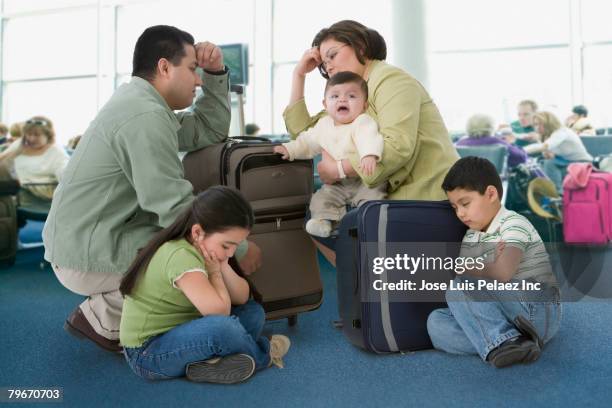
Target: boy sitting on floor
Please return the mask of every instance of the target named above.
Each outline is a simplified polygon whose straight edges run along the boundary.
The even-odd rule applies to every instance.
[[[463,240],[461,255],[483,256],[485,260],[494,257],[494,262],[481,263],[482,268],[475,267],[466,271],[467,277],[457,276],[446,294],[448,308],[433,310],[428,319],[428,331],[435,348],[454,354],[476,354],[496,367],[503,367],[519,363],[531,363],[540,356],[542,348],[559,330],[561,311],[558,285],[552,271],[548,255],[541,239],[534,227],[525,217],[507,209],[501,204],[502,184],[495,167],[486,158],[466,157],[455,163],[448,173],[442,185],[459,219],[469,228]],[[524,290],[526,286],[540,290]]]

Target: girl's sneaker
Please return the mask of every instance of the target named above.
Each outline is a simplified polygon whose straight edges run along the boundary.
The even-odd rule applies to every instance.
[[[281,335],[276,334],[271,336],[270,343],[270,359],[269,367],[273,365],[277,366],[279,368],[284,368],[284,364],[282,359],[287,353],[290,347],[291,342],[287,336]]]
[[[235,354],[222,357],[219,357],[203,361],[194,362],[187,365],[186,372],[186,376],[190,381],[226,384],[232,384],[244,381],[251,377],[255,371],[255,361],[251,356],[244,354]]]

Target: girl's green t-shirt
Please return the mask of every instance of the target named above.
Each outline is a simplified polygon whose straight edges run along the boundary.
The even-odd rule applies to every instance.
[[[140,275],[131,294],[125,297],[120,326],[120,343],[125,347],[140,347],[147,340],[152,337],[166,332],[179,325],[201,317],[200,312],[174,283],[186,272],[200,272],[207,276],[203,256],[185,239],[165,242],[156,252],[152,258],[145,272]]]

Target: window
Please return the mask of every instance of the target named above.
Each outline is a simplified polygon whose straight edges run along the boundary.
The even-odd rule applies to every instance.
[[[375,3],[364,0],[313,0],[307,3],[286,0],[3,0],[2,73],[2,121],[11,123],[38,114],[48,114],[58,127],[58,140],[63,141],[83,130],[120,83],[129,81],[134,44],[144,28],[156,24],[170,24],[190,32],[197,41],[208,40],[218,44],[245,43],[249,45],[250,83],[245,92],[245,122],[257,122],[265,133],[284,133],[282,113],[288,103],[293,69],[319,30],[343,19],[353,19],[377,30],[386,38],[391,64],[394,46],[407,46],[393,43],[393,6],[400,0],[385,0]],[[612,3],[608,0],[460,0],[421,0],[425,9],[426,42],[428,47],[429,90],[440,109],[450,130],[462,130],[469,115],[481,111],[493,115],[500,123],[515,119],[516,102],[525,98],[534,98],[544,109],[553,109],[563,120],[573,104],[584,103],[589,109],[595,125],[603,127],[612,127],[612,112],[607,108],[612,90],[612,28],[608,16],[612,14]],[[306,79],[305,100],[312,115],[322,109],[324,81],[315,71]],[[233,119],[237,120],[237,104],[233,101]],[[234,121],[231,134],[239,132]]]
[[[97,113],[96,92],[96,78],[88,78],[84,79],[56,80],[8,83],[4,89],[3,120],[7,123],[22,122],[35,115],[45,115],[53,122],[56,133],[56,140],[58,144],[63,145],[71,138],[84,132]]]
[[[425,0],[429,45],[432,51],[499,48],[548,45],[548,44],[569,43],[569,0],[513,0],[509,1],[471,0]]]
[[[516,120],[516,106],[521,99],[534,99],[542,109],[550,110],[562,117],[571,107],[571,94],[570,59],[568,49],[564,47],[547,49],[451,54],[434,54],[431,59],[430,92],[438,106],[449,130],[458,131],[464,130],[468,117],[475,113],[484,113],[492,115],[499,122],[510,122]]]
[[[608,45],[592,46],[585,49],[584,54],[584,104],[589,110],[589,115],[592,119],[593,124],[596,128],[607,127],[612,127],[612,111],[611,107],[612,101],[612,44]]]
[[[33,11],[37,11],[43,9],[49,9],[74,6],[94,5],[98,4],[96,0],[4,0],[4,13],[19,13]]]
[[[469,0],[458,2],[450,0],[432,0],[426,2],[429,43],[430,93],[439,107],[448,128],[452,131],[462,131],[469,116],[475,113],[486,113],[491,115],[500,123],[516,120],[516,104],[523,99],[533,99],[544,109],[552,111],[563,119],[572,105],[572,62],[570,50],[570,14],[569,0],[542,0],[535,2],[528,0],[505,1]]]
[[[80,75],[95,75],[97,68],[97,9],[89,10],[76,10],[59,13],[12,18],[7,21],[5,27],[3,50],[3,81],[9,81],[23,79],[43,77],[62,77]]]
[[[612,14],[612,3],[608,0],[581,0],[581,10],[580,10],[582,21],[582,40],[586,42],[612,41],[612,24],[610,24],[610,17]]]

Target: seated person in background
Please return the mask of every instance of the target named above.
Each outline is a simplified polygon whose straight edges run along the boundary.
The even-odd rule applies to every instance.
[[[5,124],[0,122],[0,146],[5,145],[3,144],[7,143],[8,135],[8,128]]]
[[[527,156],[525,152],[520,148],[510,144],[500,138],[493,136],[494,124],[492,117],[482,114],[475,114],[469,118],[466,127],[467,136],[461,139],[454,144],[457,146],[479,146],[502,145],[507,147],[508,151],[508,156],[507,163],[509,168],[513,168],[519,164],[526,162]]]
[[[23,130],[24,136],[11,144],[0,156],[0,160],[8,163],[12,162],[17,179],[22,186],[20,193],[20,206],[35,207],[43,211],[48,211],[55,187],[62,173],[68,162],[68,157],[64,150],[55,144],[55,134],[52,123],[49,119],[43,116],[35,116],[24,123]]]
[[[549,112],[538,112],[534,117],[534,125],[537,131],[542,137],[542,142],[533,144],[525,147],[525,151],[530,154],[537,153],[542,153],[544,160],[542,167],[547,176],[554,182],[559,192],[562,192],[562,182],[567,170],[567,166],[573,162],[590,162],[594,159],[587,151],[579,136],[572,130],[566,127],[562,126],[558,118],[553,114]]]
[[[516,137],[515,144],[520,147],[521,147],[540,140],[538,135],[533,125],[533,115],[537,112],[538,108],[537,104],[532,100],[524,100],[519,103],[517,108],[518,112],[518,120],[511,123],[510,125]]]
[[[502,184],[494,166],[484,158],[468,157],[459,160],[449,171],[442,185],[459,219],[469,228],[463,239],[461,255],[465,259],[484,256],[485,261],[465,270],[466,278],[457,276],[453,282],[455,289],[447,290],[446,295],[448,308],[434,310],[428,317],[427,328],[435,348],[452,354],[478,354],[483,360],[498,368],[520,363],[531,363],[540,356],[542,348],[559,330],[561,310],[559,289],[542,240],[533,226],[525,217],[507,209],[501,204]],[[539,282],[540,290],[523,290],[522,286],[511,290],[502,290],[496,283],[516,282]],[[479,284],[494,282],[493,287],[482,288]]]
[[[572,114],[567,118],[564,125],[571,129],[579,135],[595,135],[595,131],[588,116],[588,111],[586,107],[582,105],[576,105],[572,110]]]
[[[254,123],[250,123],[245,125],[245,132],[246,136],[257,136],[260,130],[260,127],[256,124]]]
[[[361,169],[366,176],[371,175],[382,156],[383,140],[375,121],[365,113],[368,103],[368,89],[366,81],[359,75],[348,71],[337,73],[327,81],[323,103],[328,115],[318,121],[315,126],[299,134],[296,140],[275,147],[273,151],[283,155],[283,159],[310,159],[325,150],[337,161],[339,174],[342,180],[334,184],[326,184],[313,195],[310,205],[311,217],[306,224],[307,233],[324,238],[330,236],[333,222],[339,221],[345,214],[347,204],[357,206],[366,201],[385,198],[386,194],[387,184],[383,183],[373,188],[367,187],[359,177],[346,178],[342,166],[341,161],[356,151],[361,159]]]
[[[23,134],[23,129],[24,123],[18,122],[12,124],[9,129],[9,138],[8,142],[10,143],[15,141],[16,140],[21,138]]]

